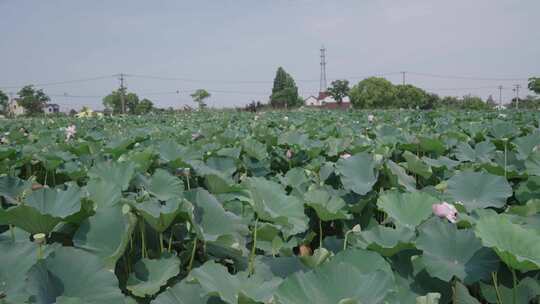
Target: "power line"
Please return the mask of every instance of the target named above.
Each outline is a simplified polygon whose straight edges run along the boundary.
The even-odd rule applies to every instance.
[[[38,87],[51,86],[67,84],[78,83],[93,81],[105,79],[110,79],[114,77],[114,75],[111,75],[107,76],[103,76],[88,78],[69,80],[54,82],[36,83],[31,85]],[[16,86],[4,86],[0,87],[2,89],[8,89],[21,88],[25,86],[26,85],[20,85]]]
[[[429,77],[433,78],[452,79],[470,80],[477,81],[475,80],[482,81],[526,81],[529,79],[527,78],[500,78],[478,77],[461,76],[449,75],[433,74],[429,73],[409,72],[408,73],[413,75]]]

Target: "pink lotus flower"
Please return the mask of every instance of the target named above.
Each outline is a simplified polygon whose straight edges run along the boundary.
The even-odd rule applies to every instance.
[[[70,140],[70,139],[74,138],[74,137],[76,133],[76,127],[75,125],[71,125],[65,129],[66,137],[66,141]]]
[[[347,153],[345,153],[341,155],[340,158],[345,159],[349,159],[347,158],[351,157],[351,154]]]
[[[286,156],[289,160],[290,159],[293,157],[293,153],[289,148],[286,152]]]
[[[432,206],[432,210],[435,215],[441,218],[445,218],[452,223],[456,223],[457,219],[457,209],[451,204],[446,203],[448,202],[443,202],[439,204],[433,204]]]

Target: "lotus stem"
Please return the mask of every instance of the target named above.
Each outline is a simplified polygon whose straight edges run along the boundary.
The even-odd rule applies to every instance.
[[[15,236],[14,227],[13,225],[9,225],[10,233],[13,243],[14,242],[16,241]]]
[[[253,242],[249,260],[248,272],[250,276],[251,275],[254,274],[255,271],[254,262],[256,250],[257,233],[258,225],[258,218],[256,218],[253,233]]]
[[[353,230],[350,230],[346,232],[345,235],[343,247],[344,252],[347,248],[348,237],[349,235],[352,231]]]
[[[160,249],[160,250],[161,255],[164,251],[163,235],[163,232],[161,232],[159,233]]]
[[[497,303],[499,304],[503,304],[502,299],[498,285],[497,280],[497,272],[492,272],[492,279],[496,293],[497,299]]]
[[[168,252],[171,253],[172,249],[173,236],[173,232],[171,230],[170,235],[168,243]]]
[[[145,233],[144,221],[145,220],[141,221],[140,229],[141,235],[141,252],[142,258],[146,258],[147,257],[146,250]]]
[[[319,247],[322,248],[323,246],[323,234],[322,225],[322,221],[319,217],[319,243],[320,243]]]
[[[504,140],[504,170],[505,178],[507,178],[507,140]]]
[[[37,259],[40,260],[42,259],[43,255],[42,245],[41,242],[38,246],[38,254]]]
[[[512,288],[513,302],[515,304],[517,304],[517,277],[514,269],[512,268],[510,268],[511,270],[513,281],[513,290]]]
[[[193,265],[196,249],[197,245],[197,237],[195,237],[193,241],[193,245],[190,259],[188,267],[188,274],[191,270]]]

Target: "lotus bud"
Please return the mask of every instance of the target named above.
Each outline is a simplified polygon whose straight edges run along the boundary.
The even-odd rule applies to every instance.
[[[435,189],[438,191],[443,192],[447,190],[448,186],[447,182],[444,181],[440,183],[435,186]]]
[[[46,239],[46,235],[43,233],[38,233],[33,235],[34,242],[37,244],[41,244],[45,243]]]
[[[289,117],[288,119],[288,116],[286,116],[282,119],[285,121],[288,121]]]
[[[66,142],[67,141],[71,139],[74,138],[74,137],[76,133],[76,127],[75,125],[71,125],[65,129],[66,138]]]
[[[293,157],[293,153],[289,148],[286,152],[286,156],[289,160],[290,159]]]
[[[352,156],[350,155],[352,154],[347,153],[343,153],[340,157],[342,159],[347,159]]]
[[[457,219],[457,210],[454,205],[448,204],[447,202],[443,202],[439,204],[433,204],[432,206],[432,210],[435,215],[441,218],[445,218],[452,223],[456,223]]]
[[[375,118],[375,116],[371,114],[369,114],[367,118],[369,123],[370,123],[374,122]]]
[[[311,256],[312,254],[312,250],[310,246],[305,244],[301,245],[300,244],[299,251],[299,255],[302,256]]]

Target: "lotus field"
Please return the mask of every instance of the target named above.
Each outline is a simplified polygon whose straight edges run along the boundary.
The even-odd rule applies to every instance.
[[[0,149],[0,304],[87,304],[149,303],[154,304],[247,303],[314,304],[441,303],[540,303],[540,112],[512,112],[374,111],[335,112],[307,111],[258,113],[206,111],[171,115],[126,116],[93,118],[37,118],[0,121],[1,142]]]

